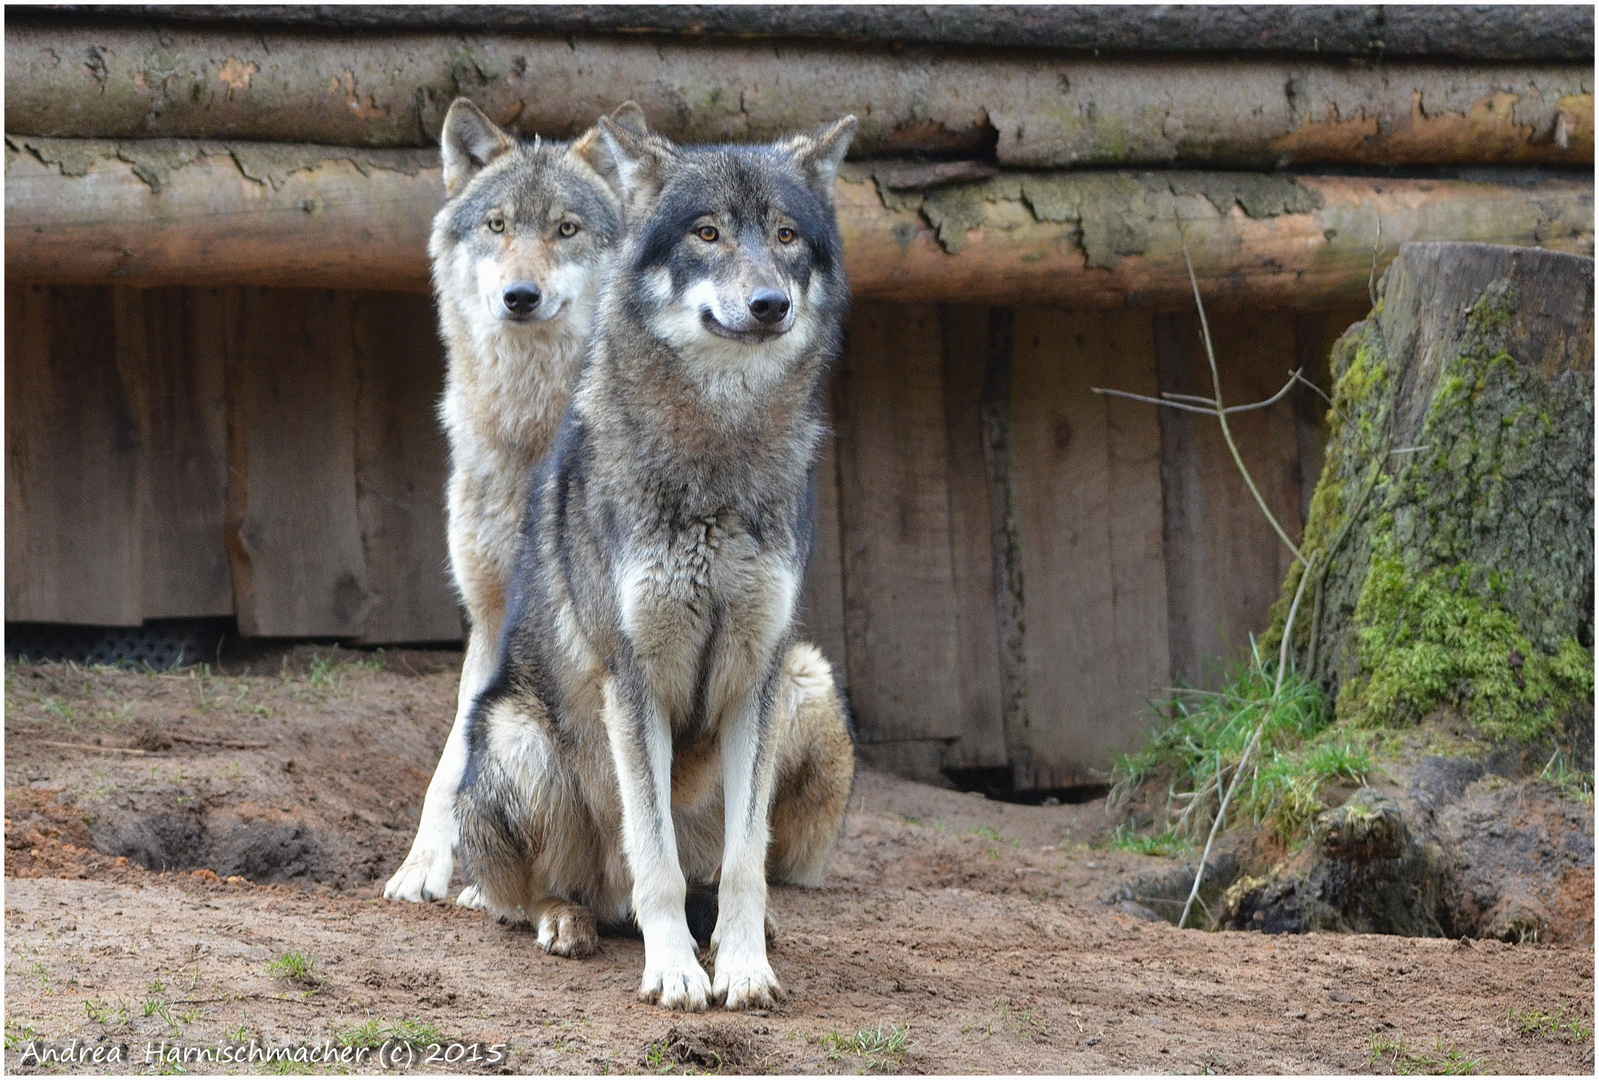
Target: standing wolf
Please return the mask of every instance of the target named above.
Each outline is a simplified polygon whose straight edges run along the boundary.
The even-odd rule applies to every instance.
[[[453,576],[467,609],[470,626],[455,721],[427,794],[413,848],[385,888],[384,896],[413,901],[441,899],[451,883],[457,837],[454,802],[466,761],[465,716],[472,702],[494,673],[531,471],[548,454],[583,357],[603,267],[620,233],[621,209],[610,155],[596,128],[570,143],[514,139],[465,98],[453,102],[441,132],[441,150],[447,201],[434,220],[429,252],[449,365],[440,413],[451,447],[452,471],[448,488],[448,542]],[[638,106],[628,102],[615,113],[617,123],[641,134],[646,129]],[[475,902],[469,889],[461,902]]]
[[[592,950],[595,920],[637,919],[646,944],[641,996],[672,1008],[699,1009],[718,999],[731,1008],[767,1006],[782,992],[765,955],[766,878],[816,882],[845,810],[852,770],[852,747],[830,671],[812,647],[794,644],[794,609],[812,541],[811,477],[823,431],[824,376],[839,347],[847,295],[833,203],[834,177],[856,126],[851,116],[815,134],[755,147],[683,147],[604,119],[599,126],[616,162],[627,228],[599,299],[591,348],[551,458],[534,484],[500,669],[469,715],[467,771],[458,799],[462,857],[489,910],[534,921],[546,950],[573,955]],[[719,876],[714,983],[699,965],[685,915],[686,886]]]

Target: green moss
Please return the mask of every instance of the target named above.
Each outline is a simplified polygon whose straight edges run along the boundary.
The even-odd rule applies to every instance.
[[[1510,281],[1492,283],[1471,307],[1460,336],[1447,356],[1412,358],[1402,374],[1407,383],[1436,378],[1423,416],[1395,414],[1399,364],[1377,318],[1357,325],[1335,346],[1331,441],[1305,531],[1303,550],[1331,564],[1322,600],[1327,614],[1320,628],[1296,625],[1298,655],[1305,658],[1312,633],[1318,638],[1315,676],[1336,690],[1335,721],[1367,727],[1407,727],[1445,710],[1485,741],[1535,741],[1552,736],[1593,697],[1592,651],[1580,642],[1592,570],[1580,538],[1592,500],[1578,469],[1591,463],[1591,381],[1549,378],[1512,353],[1519,298]],[[1291,574],[1273,614],[1280,628],[1299,575]],[[1332,552],[1353,515],[1358,515],[1347,542]],[[1402,327],[1387,328],[1395,343],[1406,340]]]
[[[1493,740],[1533,741],[1557,734],[1565,717],[1593,695],[1592,653],[1569,637],[1552,656],[1536,648],[1510,613],[1471,588],[1468,568],[1437,568],[1418,576],[1407,571],[1399,558],[1387,554],[1374,557],[1354,615],[1364,677],[1344,682],[1337,701],[1337,716],[1365,726],[1391,726],[1415,723],[1441,708],[1453,709],[1482,734]]]

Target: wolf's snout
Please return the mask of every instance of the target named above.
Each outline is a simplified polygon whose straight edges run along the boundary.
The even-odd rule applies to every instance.
[[[531,315],[539,305],[542,297],[538,286],[530,282],[521,281],[512,283],[503,290],[502,300],[507,310],[515,316],[522,317]]]
[[[780,322],[788,315],[791,305],[790,297],[781,290],[767,288],[755,291],[747,303],[751,314],[759,323],[769,326]]]

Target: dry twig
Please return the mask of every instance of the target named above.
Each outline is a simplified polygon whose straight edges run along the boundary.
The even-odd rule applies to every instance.
[[[40,740],[40,745],[56,748],[69,749],[92,752],[122,754],[132,756],[164,757],[169,755],[164,753],[128,747],[105,746],[46,740]]]

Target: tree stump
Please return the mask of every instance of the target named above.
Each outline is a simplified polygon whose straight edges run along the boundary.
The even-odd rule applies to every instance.
[[[1528,747],[1576,735],[1578,756],[1591,757],[1593,681],[1593,259],[1542,250],[1467,243],[1406,243],[1382,280],[1375,310],[1341,337],[1331,357],[1335,382],[1326,465],[1316,490],[1302,546],[1317,578],[1293,630],[1297,661],[1329,690],[1338,722],[1395,728],[1443,715],[1473,737]],[[1277,634],[1302,571],[1295,567],[1277,609]]]

